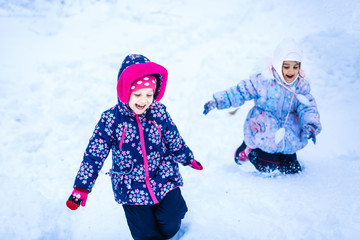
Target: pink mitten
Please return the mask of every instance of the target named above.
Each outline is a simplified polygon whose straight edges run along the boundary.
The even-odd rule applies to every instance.
[[[80,188],[75,188],[69,198],[66,203],[67,207],[72,210],[76,210],[80,205],[84,207],[85,206],[88,194],[88,191]]]
[[[195,159],[189,166],[197,170],[203,170],[203,168],[200,162],[197,162]]]

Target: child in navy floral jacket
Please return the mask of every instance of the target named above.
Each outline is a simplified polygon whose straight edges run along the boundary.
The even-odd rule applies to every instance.
[[[195,160],[192,152],[184,142],[164,105],[159,102],[165,91],[168,74],[166,69],[162,66],[150,61],[145,56],[132,54],[126,57],[122,63],[118,76],[117,92],[118,98],[118,104],[103,113],[91,137],[79,170],[76,177],[73,191],[66,205],[73,210],[77,209],[80,205],[85,206],[87,196],[91,191],[106,158],[111,150],[113,162],[110,172],[113,190],[116,202],[123,205],[129,228],[134,239],[168,239],[176,234],[187,211],[187,206],[181,194],[179,187],[183,185],[183,181],[179,171],[178,163],[191,167],[198,170],[202,170],[201,164]]]

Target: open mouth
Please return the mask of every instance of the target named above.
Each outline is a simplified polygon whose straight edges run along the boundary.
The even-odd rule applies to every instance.
[[[135,104],[136,108],[140,110],[144,110],[146,106],[147,105],[141,105]]]

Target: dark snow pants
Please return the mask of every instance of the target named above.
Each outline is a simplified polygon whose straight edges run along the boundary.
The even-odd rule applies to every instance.
[[[248,156],[249,160],[255,167],[259,171],[268,173],[278,169],[281,173],[288,174],[294,174],[298,173],[302,171],[300,163],[298,162],[296,153],[292,154],[273,153],[273,154],[265,152],[258,148],[251,151]],[[245,144],[243,141],[242,146],[244,150],[246,146]]]
[[[136,240],[161,240],[168,239],[174,236],[178,231],[180,229],[181,221],[184,217],[187,211],[187,207],[184,199],[181,193],[180,188],[176,188],[168,193],[162,201],[154,205],[123,205],[123,207],[127,221],[132,237]]]

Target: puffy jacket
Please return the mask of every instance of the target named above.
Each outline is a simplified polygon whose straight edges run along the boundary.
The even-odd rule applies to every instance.
[[[129,94],[126,89],[130,90],[130,83],[137,78],[151,74],[157,74],[159,81],[155,96],[157,101],[162,97],[166,83],[167,73],[162,66],[153,63],[141,55],[129,55],[124,61],[119,71],[118,94],[119,99],[118,104],[103,113],[95,129],[87,147],[78,173],[76,177],[74,187],[82,188],[91,192],[103,164],[108,155],[112,150],[112,168],[109,172],[115,199],[119,204],[144,205],[154,205],[163,199],[165,195],[173,189],[182,185],[183,181],[179,171],[178,163],[189,165],[194,159],[193,153],[184,142],[164,105],[155,101],[151,105],[142,115],[135,114],[125,102],[128,101]]]
[[[217,104],[217,109],[223,109],[231,107],[240,107],[245,101],[254,100],[255,105],[248,113],[244,126],[244,141],[251,149],[259,148],[268,153],[275,153],[292,154],[305,147],[308,142],[305,132],[303,131],[303,127],[308,124],[315,126],[317,135],[321,130],[320,118],[314,97],[310,93],[310,86],[308,82],[299,76],[295,82],[288,86],[283,83],[273,67],[270,72],[255,74],[248,79],[240,81],[236,86],[232,87],[227,90],[215,93],[213,96]],[[285,128],[285,136],[280,142],[276,143],[275,139],[275,135],[280,128]],[[306,97],[307,101],[300,101],[296,96],[301,95]]]

